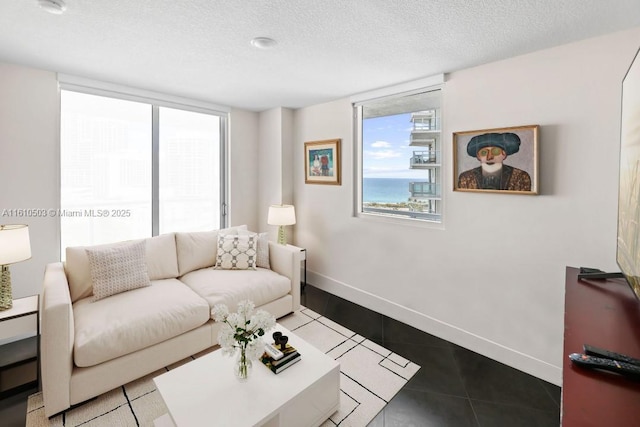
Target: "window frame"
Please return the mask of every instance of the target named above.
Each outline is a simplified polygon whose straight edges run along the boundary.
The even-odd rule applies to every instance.
[[[440,127],[441,136],[440,143],[440,180],[441,184],[440,195],[441,210],[440,215],[440,221],[435,221],[381,213],[363,212],[363,156],[364,152],[363,143],[363,106],[370,102],[414,95],[425,92],[439,90],[442,99],[444,92],[444,75],[438,75],[424,79],[357,95],[351,98],[353,114],[354,162],[354,172],[353,217],[364,220],[409,226],[439,229],[444,229],[445,219],[444,211],[445,205],[445,199],[444,192],[447,182],[446,174],[444,172],[447,158],[444,148],[444,133],[442,123],[442,113]]]
[[[163,107],[216,116],[220,119],[219,139],[220,143],[220,183],[219,187],[220,197],[220,204],[219,208],[220,220],[219,228],[226,228],[229,222],[228,213],[229,189],[228,144],[228,128],[230,108],[201,101],[102,82],[64,74],[58,74],[59,93],[63,91],[70,91],[122,100],[138,102],[150,105],[152,113],[152,136],[151,147],[152,179],[151,186],[152,195],[151,202],[152,215],[151,236],[159,235],[160,172],[158,167],[160,154],[159,149],[159,109]],[[62,143],[59,128],[58,143],[58,201],[61,202],[61,149]],[[62,230],[60,230],[60,241],[62,241],[61,236]],[[64,253],[63,247],[60,252]]]

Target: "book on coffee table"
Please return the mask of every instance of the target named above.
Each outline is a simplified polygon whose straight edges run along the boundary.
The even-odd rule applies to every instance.
[[[278,345],[278,349],[283,353],[282,357],[276,360],[273,360],[273,365],[276,366],[282,364],[291,359],[296,355],[299,354],[296,348],[287,343],[284,350],[279,347]]]
[[[301,360],[301,354],[297,353],[292,357],[276,366],[272,363],[276,362],[269,356],[263,356],[261,359],[262,363],[266,366],[273,372],[276,374],[286,369]]]
[[[283,349],[278,346],[277,347],[283,354],[283,356],[276,360],[271,357],[265,352],[261,358],[262,363],[275,373],[277,373],[285,369],[289,366],[295,363],[300,360],[300,354],[296,348],[287,343]]]

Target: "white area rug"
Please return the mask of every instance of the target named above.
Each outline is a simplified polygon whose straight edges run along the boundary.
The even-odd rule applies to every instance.
[[[304,307],[301,311],[280,319],[279,323],[339,362],[341,371],[340,382],[340,408],[321,427],[365,427],[421,367],[362,337],[334,322]],[[168,412],[161,397],[155,388],[152,378],[209,352],[206,351],[99,396],[50,419],[45,418],[41,393],[37,393],[29,397],[28,402],[26,427],[57,426],[152,426],[153,420]],[[258,364],[253,369],[262,368]]]

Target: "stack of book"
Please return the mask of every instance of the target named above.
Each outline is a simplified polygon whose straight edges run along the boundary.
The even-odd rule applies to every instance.
[[[286,344],[283,350],[280,345],[273,344],[277,349],[281,351],[282,357],[275,359],[265,352],[261,359],[262,363],[266,366],[273,372],[276,374],[298,362],[301,358],[301,354],[292,346],[290,344]]]

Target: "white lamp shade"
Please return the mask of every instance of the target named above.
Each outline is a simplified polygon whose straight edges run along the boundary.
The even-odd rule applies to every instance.
[[[0,265],[5,265],[22,261],[31,258],[31,252],[28,227],[27,225],[0,225]]]
[[[269,207],[267,223],[270,225],[292,225],[296,223],[295,211],[294,206],[290,205],[272,205]]]

